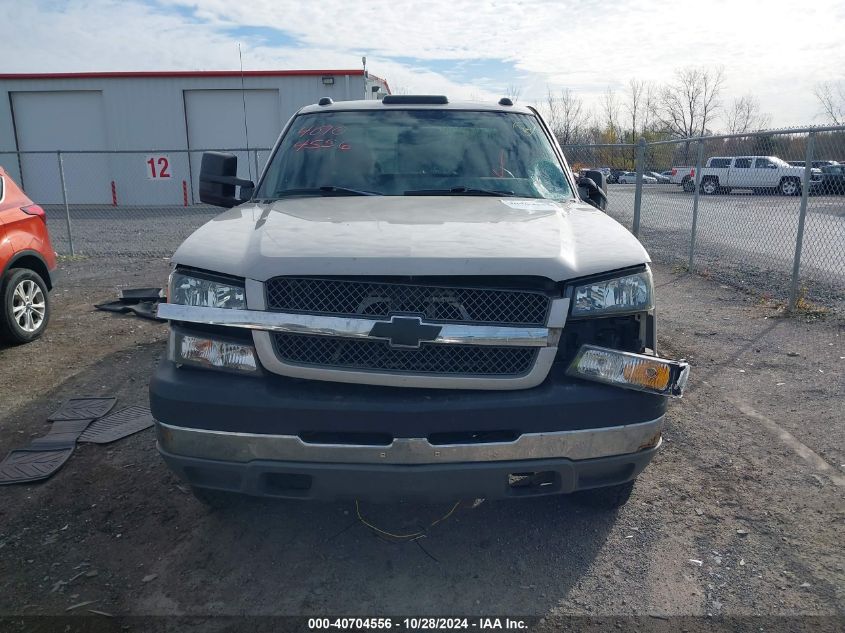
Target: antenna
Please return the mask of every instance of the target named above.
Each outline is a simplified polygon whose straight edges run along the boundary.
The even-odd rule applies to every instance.
[[[243,110],[243,118],[247,153],[246,160],[248,168],[249,180],[253,180],[251,169],[251,165],[249,153],[249,142],[246,103],[245,97],[244,76],[242,56],[240,43],[238,43],[238,48],[240,67],[241,87],[241,91]]]

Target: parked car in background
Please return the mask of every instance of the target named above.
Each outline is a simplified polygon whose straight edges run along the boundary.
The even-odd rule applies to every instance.
[[[815,179],[811,179],[811,186],[810,193],[821,195],[845,195],[845,165],[841,164],[823,166],[821,172]]]
[[[651,171],[644,174],[655,178],[658,184],[669,184],[671,181],[670,177],[658,172]]]
[[[776,192],[786,196],[801,195],[805,168],[791,165],[776,156],[742,156],[740,157],[713,157],[709,158],[698,179],[701,193],[708,195],[720,193],[730,193],[732,189],[749,189],[755,193]]]
[[[614,169],[610,169],[610,173],[607,177],[608,184],[617,184],[619,176],[624,172],[624,170]]]
[[[812,162],[812,168],[819,169],[825,166],[837,165],[841,163],[835,160],[816,160]],[[806,161],[787,161],[790,166],[801,167],[805,167]]]
[[[47,231],[45,211],[24,194],[4,169],[0,166],[0,337],[8,342],[19,344],[31,341],[42,335],[49,321],[50,315],[49,291],[53,288],[51,274],[56,268],[56,256]]]
[[[670,183],[681,186],[685,192],[693,192],[695,189],[695,167],[691,166],[676,166],[671,169],[670,174]]]
[[[636,184],[636,172],[622,172],[619,176],[617,182],[620,184]],[[643,174],[642,179],[643,184],[655,184],[659,181],[655,177],[647,174]]]

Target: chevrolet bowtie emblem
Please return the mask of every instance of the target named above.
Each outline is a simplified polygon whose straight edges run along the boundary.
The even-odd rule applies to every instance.
[[[369,332],[369,336],[374,338],[387,339],[392,347],[419,348],[422,341],[435,341],[442,328],[441,326],[423,324],[420,317],[391,316],[391,321],[377,322]]]

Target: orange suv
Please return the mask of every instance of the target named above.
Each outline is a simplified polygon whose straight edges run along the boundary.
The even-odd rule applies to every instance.
[[[51,273],[56,269],[56,256],[49,237],[44,210],[30,200],[12,180],[4,169],[0,166],[0,338],[13,343],[24,343],[37,339],[44,331],[50,318],[50,304],[48,292],[52,287]]]

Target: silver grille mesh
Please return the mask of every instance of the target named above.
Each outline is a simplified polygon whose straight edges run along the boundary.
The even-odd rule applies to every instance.
[[[392,314],[403,313],[420,314],[427,321],[506,325],[541,326],[545,324],[551,299],[541,292],[536,291],[438,286],[337,279],[278,277],[266,282],[266,297],[268,310],[325,315],[376,318],[387,318]]]
[[[528,373],[533,366],[537,353],[537,349],[514,347],[497,347],[422,343],[419,349],[399,349],[391,347],[387,341],[328,337],[324,336],[275,333],[273,339],[277,355],[282,361],[292,364],[328,367],[347,370],[373,370],[397,373],[478,376],[516,377]]]

